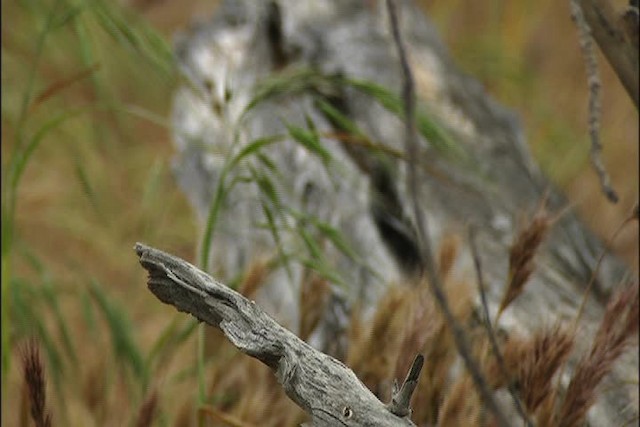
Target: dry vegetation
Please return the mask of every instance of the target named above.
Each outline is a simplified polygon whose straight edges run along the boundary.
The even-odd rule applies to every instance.
[[[154,30],[166,35],[185,22],[193,11],[207,10],[202,1],[132,1],[133,13],[81,3],[42,0],[3,2],[2,147],[3,168],[2,335],[2,425],[44,425],[100,426],[193,425],[198,418],[212,426],[299,425],[305,416],[284,394],[268,368],[236,351],[221,334],[213,332],[204,369],[207,401],[198,408],[195,322],[158,303],[143,286],[144,275],[130,249],[135,241],[150,241],[186,259],[193,259],[198,231],[189,207],[173,182],[170,169],[171,143],[166,117],[177,78],[166,57],[169,47],[153,37]],[[602,138],[605,142],[605,161],[622,200],[616,207],[607,203],[587,162],[585,76],[566,2],[492,2],[422,1],[461,65],[484,82],[497,97],[522,113],[530,142],[544,169],[565,188],[586,221],[605,238],[625,220],[638,195],[638,115],[607,65],[602,65],[605,90]],[[576,333],[562,325],[542,329],[529,337],[513,334],[499,337],[504,366],[498,366],[483,326],[472,310],[476,289],[472,274],[459,278],[451,272],[462,240],[453,235],[439,247],[439,268],[456,317],[469,329],[475,355],[495,390],[513,384],[529,417],[541,426],[579,426],[598,393],[600,383],[638,333],[638,282],[612,297],[589,354],[579,360],[566,393],[558,388],[558,374],[571,352]],[[415,352],[423,352],[425,361],[415,398],[413,421],[420,425],[460,426],[487,420],[470,378],[457,367],[452,339],[425,286],[395,285],[382,300],[371,322],[364,323],[355,313],[350,331],[347,363],[374,393],[387,401],[393,378],[403,377]],[[512,247],[510,278],[501,309],[506,309],[526,284],[533,268],[532,259],[552,220],[541,210],[522,230]],[[303,334],[309,335],[317,323],[327,284],[311,273],[301,295]],[[638,221],[631,219],[611,246],[638,271]],[[238,286],[246,296],[256,292],[269,272],[265,261],[255,259]],[[17,149],[28,147],[23,178],[11,186],[6,179]],[[15,215],[7,216],[5,201],[15,195]],[[127,22],[133,35],[116,24]]]

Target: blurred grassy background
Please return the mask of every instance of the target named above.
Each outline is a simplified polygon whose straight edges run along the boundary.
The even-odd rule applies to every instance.
[[[194,334],[190,334],[191,323],[172,308],[158,304],[144,286],[145,275],[131,250],[135,241],[147,242],[188,259],[194,259],[199,232],[185,198],[179,193],[170,173],[172,149],[167,118],[178,78],[170,57],[171,35],[194,17],[208,18],[215,2],[200,0],[132,0],[122,7],[104,1],[40,0],[2,1],[2,159],[3,187],[2,244],[3,366],[2,423],[15,426],[21,400],[18,345],[24,337],[35,334],[41,338],[52,379],[50,393],[58,425],[123,425],[131,423],[150,383],[171,389],[171,394],[182,399],[164,399],[164,423],[172,421],[186,400],[193,399]],[[533,152],[547,174],[565,190],[585,220],[600,236],[608,236],[621,223],[638,197],[638,114],[602,56],[600,63],[604,89],[602,129],[605,162],[622,200],[615,206],[605,201],[589,163],[586,119],[587,89],[583,63],[567,2],[425,0],[421,2],[462,68],[483,82],[499,100],[520,113]],[[616,241],[613,248],[638,270],[638,230],[635,222]],[[26,166],[19,182],[16,178],[22,164]]]

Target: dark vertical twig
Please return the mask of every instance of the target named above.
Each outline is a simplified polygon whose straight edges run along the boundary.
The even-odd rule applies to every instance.
[[[607,199],[613,203],[617,203],[618,199],[618,195],[612,187],[610,179],[601,156],[602,154],[602,145],[600,139],[601,97],[601,80],[599,74],[598,65],[590,27],[586,20],[581,6],[577,0],[571,0],[571,16],[578,30],[580,46],[584,57],[587,75],[589,91],[588,112],[588,125],[591,144],[590,154],[591,162],[599,178],[601,188]]]
[[[475,230],[469,227],[469,243],[476,273],[477,283],[479,290],[483,312],[483,323],[485,328],[494,354],[501,373],[505,379],[508,390],[513,400],[516,410],[522,417],[526,425],[530,427],[534,425],[527,415],[513,382],[506,368],[504,359],[499,347],[493,327],[491,323],[486,296],[486,291],[483,278],[481,265],[479,256],[475,242]]]
[[[416,98],[413,78],[399,29],[397,14],[394,0],[387,0],[387,6],[392,34],[397,48],[403,76],[403,83],[402,94],[405,116],[405,150],[407,154],[408,164],[407,185],[412,203],[414,218],[418,234],[418,245],[424,261],[424,271],[431,291],[452,333],[457,349],[465,364],[483,401],[487,407],[494,415],[498,424],[502,427],[510,426],[505,417],[499,408],[487,383],[471,353],[465,332],[455,318],[451,310],[436,268],[428,236],[428,225],[420,210],[418,203],[418,184],[416,164],[417,151],[415,117],[415,108]]]

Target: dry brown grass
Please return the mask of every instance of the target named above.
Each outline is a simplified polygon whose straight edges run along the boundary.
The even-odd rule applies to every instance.
[[[493,380],[492,385],[497,388],[506,386],[506,381],[514,381],[517,385],[523,402],[529,414],[537,414],[545,399],[552,392],[554,376],[567,360],[573,347],[573,336],[558,326],[535,332],[531,338],[525,339],[513,336],[509,338],[502,349],[505,365],[509,379],[504,379],[495,363],[489,366],[487,377]]]
[[[508,282],[499,307],[498,316],[508,307],[510,303],[522,293],[534,269],[534,258],[553,223],[553,220],[545,208],[546,201],[543,200],[532,218],[525,227],[522,228],[514,240],[509,252],[509,265]]]
[[[588,410],[593,404],[597,398],[597,388],[603,379],[613,368],[614,363],[622,354],[632,339],[637,338],[639,317],[638,282],[631,286],[616,293],[608,306],[593,343],[590,353],[579,361],[567,390],[565,398],[560,407],[557,420],[557,425],[571,427],[583,425]]]
[[[460,251],[461,239],[456,234],[446,234],[441,243],[439,248],[438,259],[438,271],[443,280],[447,279],[453,268]]]
[[[453,386],[450,391],[446,396],[439,411],[438,426],[445,427],[454,427],[467,425],[469,426],[478,425],[480,417],[481,406],[476,392],[471,377],[467,375],[463,375]]]
[[[310,273],[307,278],[301,285],[301,289],[299,301],[300,313],[300,324],[299,335],[301,339],[307,340],[318,325],[324,315],[329,299],[331,291],[331,287],[327,280],[320,277],[314,273]]]
[[[389,400],[392,378],[402,379],[415,353],[425,354],[425,363],[413,401],[413,420],[418,425],[457,426],[493,425],[474,388],[469,375],[462,371],[451,336],[424,283],[420,286],[394,286],[382,297],[371,321],[354,320],[352,333],[347,362],[368,387],[383,400]],[[515,382],[528,414],[541,426],[555,427],[580,425],[587,410],[597,397],[597,385],[608,372],[638,329],[638,289],[636,285],[617,294],[610,304],[595,339],[591,353],[578,366],[567,391],[560,394],[555,375],[570,356],[574,337],[562,327],[558,326],[537,331],[528,339],[512,333],[501,347],[509,379],[505,379],[491,354],[487,336],[482,333],[471,334],[475,356],[481,358],[484,372],[494,390],[505,389],[508,380]],[[219,332],[214,332],[210,344],[211,360],[206,381],[211,402],[198,408],[193,394],[189,393],[176,399],[171,388],[159,393],[151,391],[138,410],[137,425],[152,425],[151,420],[157,416],[157,410],[172,400],[181,402],[182,409],[177,411],[172,426],[191,426],[198,417],[223,426],[248,427],[263,425],[280,426],[297,425],[306,419],[305,414],[289,400],[280,387],[274,375],[267,367],[237,351]],[[473,288],[464,282],[449,280],[444,283],[456,316],[461,323],[470,325],[473,305]],[[95,366],[93,380],[88,377],[86,399],[97,412],[105,392],[100,384],[100,366]],[[327,298],[322,294],[305,292],[310,304]],[[309,286],[317,279],[309,276]],[[556,396],[565,396],[561,403]],[[44,402],[39,396],[35,401]]]

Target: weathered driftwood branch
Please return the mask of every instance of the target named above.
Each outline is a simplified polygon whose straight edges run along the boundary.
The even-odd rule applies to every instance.
[[[364,426],[368,425],[385,426],[414,426],[406,416],[410,414],[409,401],[417,380],[422,364],[422,356],[417,357],[402,387],[387,407],[370,392],[351,370],[341,362],[316,350],[280,325],[253,302],[214,279],[186,261],[154,248],[139,243],[135,246],[141,265],[149,272],[148,287],[164,303],[173,305],[180,311],[187,312],[210,325],[219,328],[236,347],[248,355],[261,361],[273,370],[288,396],[310,415],[314,426]]]

